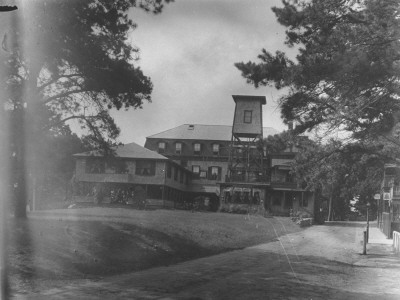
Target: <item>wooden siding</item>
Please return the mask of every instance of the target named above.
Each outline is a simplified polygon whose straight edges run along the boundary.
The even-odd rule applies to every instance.
[[[261,102],[256,100],[247,100],[241,101],[237,100],[236,102],[234,119],[233,126],[233,133],[238,136],[245,135],[262,135],[263,131],[262,124],[262,109]],[[252,118],[251,123],[244,123],[244,115],[245,111],[252,111]]]

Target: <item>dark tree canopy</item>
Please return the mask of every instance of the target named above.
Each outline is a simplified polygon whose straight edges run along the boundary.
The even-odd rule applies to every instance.
[[[146,101],[151,101],[152,84],[150,78],[144,75],[140,68],[133,65],[138,56],[138,51],[129,39],[129,35],[137,26],[126,14],[131,7],[139,7],[158,14],[167,0],[132,0],[110,1],[77,0],[67,1],[60,0],[44,1],[18,1],[18,11],[12,12],[13,18],[2,44],[3,48],[8,54],[5,58],[7,69],[5,73],[9,95],[5,100],[12,106],[26,104],[28,113],[35,113],[36,107],[45,106],[63,117],[56,122],[63,122],[75,119],[79,121],[96,141],[116,138],[119,130],[107,111],[112,108],[138,108]],[[58,125],[49,120],[47,127]]]
[[[274,84],[276,88],[288,88],[289,92],[280,99],[281,113],[285,122],[296,121],[298,131],[304,131],[323,125],[350,131],[358,138],[372,137],[389,132],[398,121],[400,98],[400,5],[398,0],[307,0],[289,1],[283,0],[283,8],[272,8],[279,22],[286,27],[286,44],[290,47],[298,47],[299,53],[295,61],[290,60],[283,52],[270,53],[265,50],[258,56],[259,62],[235,63],[248,82],[256,86]]]
[[[393,156],[389,149],[384,149],[382,145],[376,144],[365,145],[365,143],[359,142],[348,144],[344,144],[339,141],[331,140],[323,144],[308,141],[307,145],[303,143],[298,146],[300,150],[293,165],[293,169],[299,181],[307,183],[307,189],[316,191],[317,198],[322,198],[327,200],[329,204],[330,218],[334,215],[336,219],[344,219],[348,217],[350,213],[350,200],[357,198],[364,207],[367,202],[374,203],[372,196],[380,191],[381,180],[383,175],[383,167],[385,162]],[[318,205],[322,204],[317,201]]]
[[[60,147],[70,154],[67,146],[68,141],[80,147],[68,126],[73,122],[80,127],[88,144],[106,149],[115,142],[120,130],[109,113],[111,109],[119,109],[140,108],[144,102],[151,101],[152,81],[135,64],[138,58],[139,50],[132,43],[131,34],[137,25],[128,17],[128,10],[136,7],[156,14],[161,12],[164,4],[174,0],[119,0],[115,1],[101,0],[35,0],[29,1],[21,0],[15,2],[19,9],[8,13],[7,18],[0,20],[2,39],[0,58],[2,66],[0,70],[0,88],[4,91],[0,96],[1,103],[6,110],[1,117],[8,119],[8,135],[1,136],[8,138],[12,147],[8,155],[12,156],[10,168],[15,179],[11,184],[16,202],[16,216],[25,217],[27,174],[37,173],[41,162],[47,159],[43,153],[48,153],[48,159],[57,154],[47,147]],[[3,150],[2,159],[8,154]],[[64,161],[60,157],[61,167]]]

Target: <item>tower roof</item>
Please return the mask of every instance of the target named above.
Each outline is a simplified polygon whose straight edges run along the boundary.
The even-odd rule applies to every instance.
[[[243,95],[232,95],[232,96],[236,104],[238,100],[245,101],[260,101],[262,105],[265,105],[266,103],[266,98],[265,96],[261,96]]]

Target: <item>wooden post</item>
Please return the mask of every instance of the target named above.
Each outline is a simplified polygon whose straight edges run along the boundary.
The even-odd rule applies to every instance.
[[[165,187],[163,186],[161,186],[162,194],[162,195],[163,208],[165,208],[165,192],[164,191]]]
[[[369,238],[369,210],[367,205],[367,226],[366,230],[367,234],[367,240],[366,240],[368,244]]]
[[[286,204],[286,193],[287,192],[283,191],[283,202],[281,206],[284,211],[284,208]]]
[[[367,231],[363,231],[363,255],[364,255],[368,254],[366,253],[367,237]]]
[[[32,204],[30,208],[31,211],[35,211],[36,209],[36,200],[37,194],[36,196],[37,188],[36,176],[33,176],[33,189],[32,200]]]

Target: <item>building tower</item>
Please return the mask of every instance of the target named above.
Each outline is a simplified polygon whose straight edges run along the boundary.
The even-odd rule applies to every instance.
[[[232,95],[235,102],[235,109],[232,132],[227,174],[224,182],[220,182],[220,211],[259,212],[265,212],[265,205],[266,190],[269,185],[267,181],[265,165],[263,167],[263,152],[260,142],[263,138],[262,105],[266,105],[266,98],[263,96],[252,96]]]
[[[243,183],[261,182],[265,181],[265,172],[263,166],[263,154],[259,147],[259,143],[263,138],[262,105],[266,105],[266,98],[263,96],[248,96],[232,95],[235,102],[235,111],[232,129],[231,148],[228,167],[228,181],[234,183],[234,182]]]

